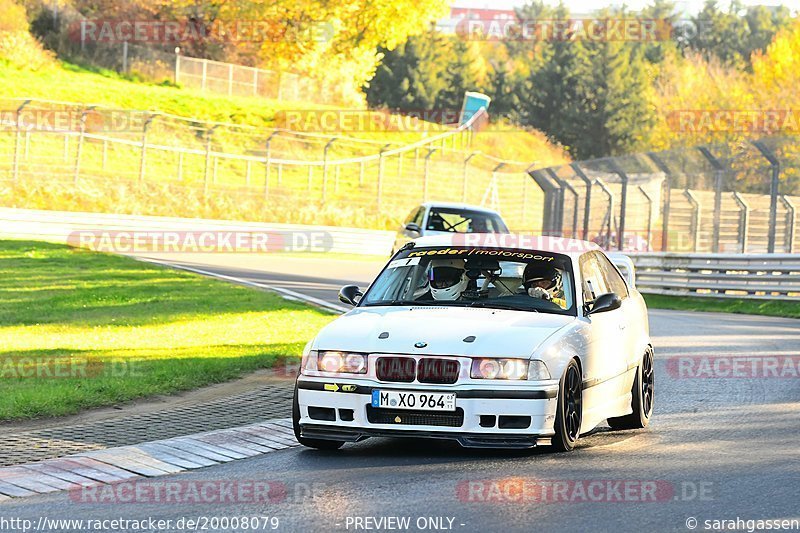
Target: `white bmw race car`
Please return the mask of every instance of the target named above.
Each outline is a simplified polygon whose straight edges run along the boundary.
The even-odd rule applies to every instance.
[[[451,237],[427,237],[409,243],[397,252],[364,294],[355,286],[345,286],[338,297],[355,308],[326,326],[306,347],[296,385],[293,410],[294,431],[301,445],[329,450],[373,436],[456,439],[462,446],[520,448],[551,444],[556,450],[571,450],[580,436],[606,420],[614,430],[647,427],[653,410],[654,369],[646,306],[634,284],[632,264],[623,265],[627,280],[596,244],[560,238],[487,235],[479,245],[456,245]]]

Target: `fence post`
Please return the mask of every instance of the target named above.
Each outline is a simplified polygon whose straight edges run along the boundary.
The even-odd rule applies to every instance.
[[[582,235],[583,240],[589,240],[589,227],[591,203],[592,182],[583,170],[578,163],[572,163],[570,166],[578,177],[584,182],[585,189],[584,212]]]
[[[398,164],[397,173],[398,177],[401,177],[403,172],[403,152],[399,152],[401,153],[398,153]]]
[[[671,196],[672,176],[671,170],[657,154],[650,152],[647,155],[655,164],[658,169],[663,172],[665,176],[664,187],[666,191],[664,195],[662,213],[662,234],[661,251],[668,251],[668,240],[669,236],[668,232],[670,211]]]
[[[85,132],[86,114],[94,108],[94,106],[84,109],[81,113],[79,127],[79,134],[76,152],[75,165],[73,183],[77,184],[79,179],[80,163]]]
[[[606,195],[608,199],[609,206],[607,216],[606,243],[606,247],[610,250],[611,240],[612,223],[614,211],[614,196],[603,180],[599,177],[594,179],[594,183],[597,184]]]
[[[376,203],[377,213],[380,215],[381,207],[383,180],[384,154],[387,149],[392,145],[387,144],[381,147],[379,154],[378,169],[377,192]]]
[[[206,138],[205,160],[204,171],[204,177],[203,181],[204,185],[204,195],[207,195],[209,190],[209,176],[211,152],[211,146],[212,136],[214,131],[218,125],[214,125],[207,131]]]
[[[779,183],[781,168],[780,160],[760,141],[756,141],[752,143],[770,163],[772,170],[772,177],[770,187],[770,208],[769,223],[768,246],[768,253],[774,253],[775,249],[777,222],[777,209],[779,189]]]
[[[708,148],[704,147],[698,147],[698,151],[709,161],[714,171],[714,190],[715,190],[714,205],[712,235],[712,253],[719,253],[720,227],[722,198],[723,176],[724,168],[717,158],[712,154]]]
[[[786,248],[786,253],[794,253],[795,224],[796,220],[795,213],[796,215],[796,208],[792,201],[785,195],[781,195],[780,199],[787,211],[786,216],[786,231],[785,236]]]
[[[742,253],[746,253],[747,249],[747,243],[749,224],[749,218],[750,206],[738,192],[734,191],[732,194],[733,198],[736,202],[740,209],[738,235],[738,239],[736,239],[742,243]]]
[[[183,152],[178,152],[178,179],[179,181],[183,181],[183,164],[184,156]]]
[[[647,201],[648,205],[648,211],[646,237],[648,252],[649,250],[651,241],[652,225],[653,205],[653,201],[651,197],[640,184],[638,189]]]
[[[32,101],[30,100],[26,100],[16,109],[16,132],[14,153],[13,160],[13,180],[17,182],[19,175],[19,153],[21,138],[21,113],[25,107]]]
[[[527,172],[540,188],[545,196],[542,214],[542,235],[553,235],[555,232],[555,215],[556,205],[558,201],[559,186],[553,184],[551,179],[544,173],[540,170],[531,170]]]
[[[232,90],[233,86],[233,64],[229,62],[228,83],[228,96],[231,96],[233,92]]]
[[[575,189],[565,180],[561,180],[558,176],[556,171],[551,167],[547,169],[547,171],[553,180],[561,186],[562,190],[568,190],[573,196],[574,201],[573,206],[573,212],[572,231],[571,238],[574,238],[577,233],[578,219],[578,205],[579,195]],[[562,203],[561,213],[563,217],[563,212],[564,208]]]
[[[428,152],[425,157],[424,167],[423,182],[423,202],[427,202],[428,198],[428,190],[429,168],[429,164],[431,156],[437,151],[437,148],[430,148]]]
[[[175,57],[174,77],[174,81],[175,85],[178,85],[180,81],[180,70],[181,66],[180,61],[180,48],[176,46],[175,51],[176,59]]]
[[[207,64],[208,64],[207,60],[203,59],[202,62],[201,88],[203,91],[206,89],[207,71]]]
[[[627,186],[629,180],[627,174],[617,163],[615,159],[609,159],[609,161],[613,171],[620,176],[621,180],[620,220],[617,233],[618,249],[620,251],[624,250],[625,227],[626,218],[627,196]],[[613,213],[611,215],[613,219]]]
[[[123,44],[123,55],[122,68],[122,72],[126,74],[128,73],[128,41],[124,39]]]
[[[462,184],[462,202],[466,203],[467,199],[468,177],[468,166],[471,159],[476,156],[480,154],[480,152],[473,152],[464,159],[463,167]]]
[[[328,166],[328,152],[331,146],[336,142],[337,138],[333,137],[325,146],[323,152],[323,178],[322,197],[322,201],[325,202],[327,197],[327,188]]]
[[[265,173],[264,196],[265,201],[269,195],[269,182],[271,170],[271,142],[273,138],[279,134],[279,130],[276,130],[269,135],[266,141],[265,166]]]
[[[693,208],[694,213],[692,225],[693,245],[693,252],[697,252],[699,243],[699,234],[701,218],[701,205],[693,193],[687,188],[683,193]]]
[[[146,168],[146,148],[147,132],[150,124],[155,117],[151,115],[147,115],[147,117],[143,125],[143,128],[141,142],[141,154],[139,176],[139,183],[142,184],[144,180]]]
[[[501,162],[493,168],[490,183],[485,192],[481,201],[482,206],[486,205],[487,197],[492,196],[488,199],[491,201],[491,208],[496,210],[499,203],[499,199],[497,191],[497,176],[499,171],[506,166],[506,162]]]

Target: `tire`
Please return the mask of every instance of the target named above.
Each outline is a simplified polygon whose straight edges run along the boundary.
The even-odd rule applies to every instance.
[[[344,443],[343,441],[320,439],[311,439],[301,436],[300,425],[299,426],[300,414],[298,396],[298,389],[296,384],[294,392],[292,414],[293,428],[296,439],[301,445],[312,448],[323,450],[336,450],[342,447]]]
[[[637,368],[636,374],[632,388],[631,414],[620,417],[614,417],[607,420],[610,427],[616,430],[639,429],[647,427],[653,412],[654,398],[654,361],[652,348],[648,348],[644,355],[641,363]]]
[[[582,420],[582,379],[580,369],[577,363],[573,358],[567,366],[561,379],[559,385],[557,408],[555,423],[555,435],[551,440],[551,444],[556,451],[566,452],[573,450],[580,434],[580,428]]]

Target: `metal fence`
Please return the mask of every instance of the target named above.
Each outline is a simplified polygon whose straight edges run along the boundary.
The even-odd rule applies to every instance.
[[[774,299],[800,299],[800,254],[696,254],[662,253],[630,253],[636,268],[636,286],[643,293],[731,298],[750,296]]]
[[[740,252],[754,253],[793,252],[799,250],[796,209],[800,203],[800,142],[795,137],[781,137],[752,142],[684,149],[578,162],[562,166],[536,169],[530,174],[544,192],[543,231],[549,234],[575,236],[597,242],[606,248],[633,251],[671,251],[723,253]]]
[[[181,86],[235,96],[244,96],[263,97],[280,100],[304,101],[328,104],[342,103],[346,99],[341,92],[340,86],[290,72],[283,72],[197,58],[182,56],[178,53],[174,58],[174,81]]]
[[[223,216],[216,213],[186,211],[192,206],[216,201],[228,216],[260,216],[259,220],[382,228],[394,228],[416,204],[425,201],[457,201],[497,208],[514,230],[540,231],[541,192],[527,174],[528,163],[501,160],[470,150],[474,128],[485,116],[477,113],[469,123],[429,135],[408,144],[213,123],[153,113],[111,110],[96,106],[29,100],[4,100],[5,120],[0,126],[0,178],[21,187],[48,186],[72,187],[102,204],[105,196],[116,194],[114,187],[123,184],[153,196],[152,204],[170,205],[186,215]],[[69,113],[75,122],[62,127],[27,127],[29,116]],[[115,121],[123,121],[123,127],[107,129]],[[151,185],[170,186],[166,189],[152,189]]]
[[[48,44],[62,56],[118,72],[138,76],[158,82],[169,80],[187,87],[234,96],[264,97],[274,99],[312,102],[322,104],[343,104],[347,99],[339,85],[288,71],[278,71],[181,55],[180,49],[169,43],[155,43],[144,45],[122,40],[91,39],[87,37],[82,25],[89,23],[76,9],[63,5],[54,20],[60,29],[48,35]]]

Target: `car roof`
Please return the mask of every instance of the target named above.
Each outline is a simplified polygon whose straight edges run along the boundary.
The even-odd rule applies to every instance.
[[[453,233],[449,235],[435,235],[423,237],[414,240],[415,246],[424,247],[451,246],[485,248],[502,248],[530,250],[562,254],[575,258],[589,251],[602,250],[596,243],[592,242],[574,239],[530,234],[504,234],[500,233],[478,234]]]
[[[450,202],[426,202],[420,205],[426,208],[442,208],[455,209],[488,213],[499,215],[497,211],[484,207],[462,203]]]

